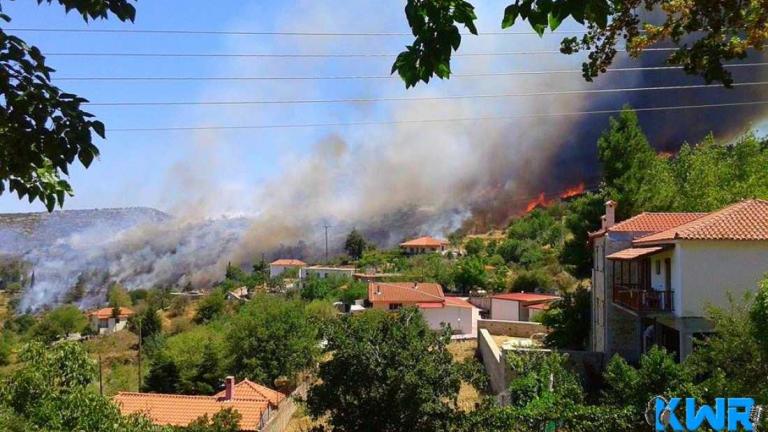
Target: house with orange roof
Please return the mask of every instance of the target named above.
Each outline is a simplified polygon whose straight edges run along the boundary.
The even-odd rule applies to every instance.
[[[551,295],[532,293],[516,292],[518,293],[507,293],[492,295],[491,300],[490,314],[492,320],[521,321],[532,321],[535,316],[547,309],[550,304],[555,301],[560,299],[560,297]]]
[[[616,202],[608,201],[601,229],[589,235],[594,255],[592,286],[592,349],[610,355],[618,353],[630,360],[636,360],[653,345],[660,345],[675,353],[680,361],[692,352],[694,340],[712,332],[712,324],[706,319],[708,306],[729,307],[729,294],[738,298],[746,292],[755,290],[759,281],[768,270],[768,200],[748,199],[710,213],[643,213],[619,223],[614,222]]]
[[[127,326],[128,319],[136,314],[134,311],[125,307],[121,307],[117,309],[111,307],[107,307],[89,312],[87,315],[89,319],[91,328],[95,333],[102,334],[107,334],[122,330]]]
[[[271,279],[280,275],[286,271],[295,271],[297,278],[301,268],[308,266],[306,263],[300,260],[296,259],[277,259],[269,264],[270,272]]]
[[[446,251],[449,244],[449,242],[445,240],[436,238],[429,236],[423,236],[400,243],[399,247],[406,253],[410,255],[428,253],[441,253]]]
[[[431,329],[439,330],[445,325],[449,325],[454,333],[471,335],[476,334],[476,325],[479,318],[479,309],[472,305],[465,298],[445,296],[441,285],[436,283],[402,282],[371,282],[368,286],[368,302],[374,309],[397,310],[403,307],[418,307]]]
[[[147,416],[154,424],[164,426],[184,427],[204,415],[210,417],[222,410],[230,408],[237,411],[242,417],[238,429],[245,432],[260,431],[276,413],[280,403],[286,396],[281,393],[245,379],[235,385],[235,378],[230,376],[225,379],[225,390],[212,396],[202,396],[152,393],[119,392],[113,399],[123,415],[140,414]]]

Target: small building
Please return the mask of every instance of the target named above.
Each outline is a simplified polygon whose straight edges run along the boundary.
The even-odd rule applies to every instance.
[[[227,292],[226,295],[227,300],[243,302],[248,301],[249,297],[249,289],[245,286],[243,286]]]
[[[463,298],[455,297],[446,297],[440,285],[435,283],[400,282],[395,283],[378,282],[368,284],[368,300],[374,309],[396,310],[408,306],[414,306],[419,308],[430,328],[434,330],[440,330],[443,325],[449,325],[455,334],[475,335],[476,330],[476,323],[479,318],[479,310]]]
[[[710,213],[643,213],[616,224],[614,218],[617,202],[607,201],[602,229],[590,235],[594,256],[592,288],[592,345],[594,350],[610,356],[617,353],[634,362],[653,345],[663,346],[682,360],[692,352],[694,340],[714,331],[707,317],[707,307],[729,308],[729,297],[739,299],[748,291],[754,291],[768,269],[768,201],[749,199]]]
[[[300,279],[304,280],[310,277],[327,278],[331,277],[348,278],[352,278],[356,271],[355,267],[347,266],[341,267],[323,266],[317,265],[315,266],[301,267],[299,275]]]
[[[242,416],[239,426],[239,431],[248,432],[260,431],[276,413],[280,403],[286,396],[281,393],[245,379],[235,385],[235,377],[226,377],[224,391],[211,396],[121,392],[113,398],[123,415],[140,414],[146,415],[154,424],[162,426],[185,427],[195,420],[205,415],[209,417],[224,409],[231,408]]]
[[[437,253],[442,253],[446,251],[449,244],[448,241],[428,236],[424,236],[418,238],[406,241],[399,245],[404,252],[408,254]]]
[[[497,294],[491,297],[490,315],[492,320],[519,321],[531,321],[533,316],[546,310],[551,303],[561,298],[556,296],[541,294],[520,292],[518,293],[511,293]]]
[[[301,260],[295,259],[279,259],[274,261],[269,265],[270,269],[270,277],[272,278],[276,277],[280,275],[287,270],[291,270],[295,269],[297,273],[302,267],[306,267],[308,265]]]
[[[93,311],[87,314],[90,321],[90,326],[93,331],[99,334],[107,334],[123,330],[126,326],[129,318],[135,315],[134,311],[125,307],[120,307],[116,312],[115,308],[108,307]]]

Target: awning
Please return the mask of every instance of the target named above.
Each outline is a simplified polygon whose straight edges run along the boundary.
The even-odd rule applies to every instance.
[[[636,248],[631,248],[625,249],[607,256],[606,255],[606,259],[615,260],[633,260],[645,256],[651,255],[659,252],[665,249],[665,247],[661,246],[656,247]]]

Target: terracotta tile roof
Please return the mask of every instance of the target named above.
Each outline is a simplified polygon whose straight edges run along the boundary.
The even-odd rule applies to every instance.
[[[108,319],[113,317],[113,308],[109,307],[107,308],[103,308],[98,310],[92,311],[87,315],[90,317],[96,317],[99,319]],[[119,318],[125,318],[130,317],[135,315],[135,312],[131,309],[125,307],[120,308]]]
[[[424,236],[415,239],[409,240],[400,244],[400,247],[417,247],[436,248],[450,244],[446,240],[438,239],[428,236]]]
[[[691,240],[768,240],[768,201],[755,199],[749,199],[729,206],[687,223],[635,240],[635,244],[646,244],[670,241],[678,239]]]
[[[394,283],[378,282],[373,282],[368,284],[368,300],[373,303],[433,303],[437,302],[442,303],[444,299],[442,287],[436,283],[392,282]]]
[[[294,266],[299,267],[306,266],[307,264],[300,260],[296,259],[278,259],[269,264],[275,266]]]
[[[609,232],[642,232],[653,233],[663,231],[692,221],[707,215],[707,213],[658,212],[644,212],[616,224],[608,229]]]
[[[264,399],[276,406],[287,396],[282,393],[246,379],[234,385],[234,394],[236,398],[255,399]],[[215,397],[224,398],[226,394],[226,390],[224,390],[214,395]]]
[[[474,308],[475,306],[470,303],[466,300],[462,298],[456,297],[445,297],[445,303],[444,301],[445,306],[448,306],[464,308]]]
[[[605,257],[606,259],[617,260],[632,260],[640,257],[654,254],[661,251],[667,248],[663,247],[660,246],[656,247],[632,248],[626,249],[616,252]]]
[[[158,425],[185,426],[203,415],[211,416],[223,409],[232,408],[242,415],[239,427],[241,431],[258,431],[261,424],[262,415],[266,414],[269,404],[265,399],[246,399],[236,398],[228,401],[218,397],[210,396],[197,396],[145,393],[138,393],[120,392],[113,398],[123,415],[127,415],[137,413],[145,415]]]
[[[234,386],[231,400],[226,398],[226,390],[211,396],[202,396],[148,393],[119,392],[113,399],[124,415],[139,413],[146,415],[157,425],[185,426],[200,417],[207,414],[209,417],[223,409],[231,408],[243,415],[239,427],[241,431],[259,431],[263,419],[265,423],[269,416],[270,409],[275,409],[286,396],[281,393],[247,380],[244,380]]]
[[[519,293],[511,293],[497,294],[492,296],[493,299],[516,301],[524,303],[532,303],[545,302],[552,301],[560,299],[560,297],[548,295],[531,293],[525,293],[521,292]]]
[[[547,310],[551,307],[551,302],[544,302],[540,303],[536,303],[523,306],[528,309],[541,310]]]

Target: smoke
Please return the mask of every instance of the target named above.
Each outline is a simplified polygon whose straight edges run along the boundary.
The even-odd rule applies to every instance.
[[[108,282],[118,281],[130,289],[158,286],[205,286],[222,278],[227,263],[246,266],[262,256],[320,259],[324,248],[324,225],[328,225],[331,253],[338,252],[348,231],[355,227],[381,247],[391,246],[411,235],[444,235],[462,226],[479,229],[502,224],[542,191],[555,192],[599,176],[595,153],[596,136],[607,126],[607,115],[522,118],[506,121],[472,121],[407,123],[418,119],[469,118],[612,109],[627,103],[637,107],[725,102],[763,96],[759,88],[748,89],[625,93],[599,96],[582,95],[470,99],[333,106],[276,107],[272,109],[232,107],[215,111],[189,108],[182,117],[201,124],[251,124],[319,122],[389,121],[393,124],[273,133],[232,134],[207,132],[196,136],[188,152],[169,171],[162,187],[164,200],[156,205],[175,217],[124,224],[112,220],[82,225],[48,242],[25,245],[19,234],[0,233],[0,252],[19,251],[35,270],[36,285],[23,296],[22,309],[58,303],[75,284],[87,277],[89,289],[79,305],[87,307],[102,303]],[[218,83],[200,93],[200,99],[236,99],[246,94],[254,98],[419,97],[653,86],[699,82],[676,72],[607,73],[594,83],[586,83],[578,74],[512,76],[499,78],[438,81],[406,91],[398,80],[331,82]],[[302,0],[273,19],[275,27],[285,31],[324,29],[407,31],[401,7],[387,2],[348,2],[343,8],[332,2]],[[673,150],[687,139],[695,142],[712,129],[717,136],[731,136],[762,116],[762,112],[746,109],[641,113],[641,121],[652,142],[662,150]],[[233,39],[226,48],[233,52],[398,52],[405,40],[317,38]],[[462,57],[454,61],[454,73],[578,69],[583,58],[546,55],[511,57]],[[559,36],[485,37],[465,38],[461,52],[479,52],[557,49]],[[388,71],[392,59],[317,61],[306,75],[379,74]],[[293,63],[268,63],[237,59],[221,65],[221,75],[300,75]],[[501,10],[495,1],[477,3],[481,29],[498,29]],[[233,30],[251,30],[264,11],[255,5],[231,25]],[[616,67],[660,65],[662,57],[651,53],[639,62],[619,58]],[[758,80],[762,75],[746,68],[738,70],[736,80]],[[261,170],[246,178],[232,173]],[[514,31],[529,29],[523,24]]]

